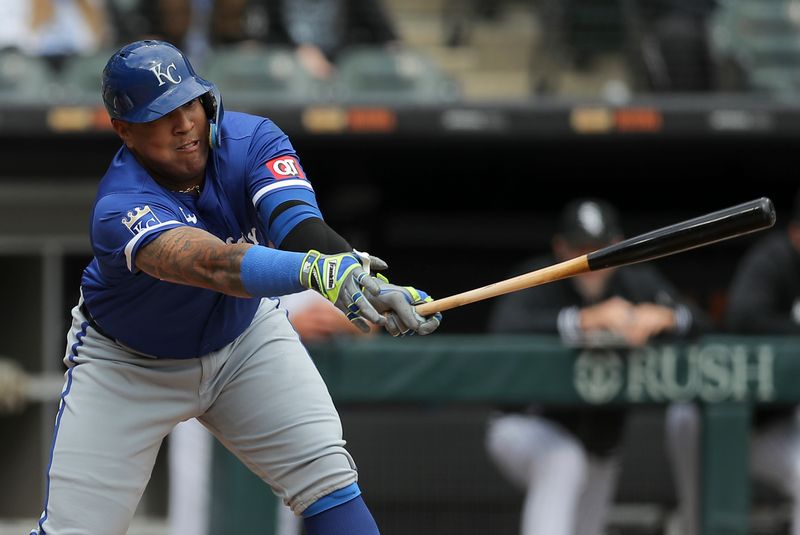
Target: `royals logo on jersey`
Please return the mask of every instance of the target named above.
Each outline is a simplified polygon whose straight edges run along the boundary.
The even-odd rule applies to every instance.
[[[136,235],[150,227],[160,224],[161,222],[158,218],[152,211],[148,205],[145,205],[144,208],[136,207],[133,212],[128,210],[127,217],[122,219],[121,222],[132,234]]]
[[[270,160],[266,163],[266,167],[273,175],[277,180],[288,178],[306,178],[306,177],[296,157],[285,155]]]

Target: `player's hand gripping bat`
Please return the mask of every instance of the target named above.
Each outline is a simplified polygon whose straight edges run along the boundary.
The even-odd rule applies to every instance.
[[[771,199],[763,197],[758,199],[701,216],[645,233],[572,259],[502,281],[416,306],[416,310],[422,317],[478,301],[585,273],[611,267],[620,266],[651,260],[772,227],[777,219]]]

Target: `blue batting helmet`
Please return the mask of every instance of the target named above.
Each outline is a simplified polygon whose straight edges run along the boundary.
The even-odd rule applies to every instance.
[[[158,119],[193,99],[200,97],[209,118],[211,146],[219,146],[219,135],[218,126],[222,118],[223,112],[220,92],[214,84],[198,76],[189,61],[179,49],[167,42],[154,40],[143,40],[126,45],[114,53],[105,66],[102,78],[102,91],[104,103],[109,115],[113,118],[135,123],[149,122]]]

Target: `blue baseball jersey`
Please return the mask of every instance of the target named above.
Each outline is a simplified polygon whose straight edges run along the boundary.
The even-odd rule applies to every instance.
[[[170,191],[156,182],[125,146],[119,150],[100,183],[91,218],[90,236],[94,257],[83,273],[81,288],[89,312],[104,333],[134,350],[161,358],[189,358],[201,356],[224,346],[240,335],[251,322],[259,302],[257,298],[240,298],[201,288],[162,281],[136,269],[135,260],[138,251],[163,232],[186,225],[202,229],[230,243],[278,244],[297,223],[309,217],[320,217],[313,190],[286,135],[267,118],[227,111],[221,125],[221,147],[210,151],[202,190],[199,196]],[[299,198],[301,208],[282,211],[273,218],[273,209],[285,201]]]

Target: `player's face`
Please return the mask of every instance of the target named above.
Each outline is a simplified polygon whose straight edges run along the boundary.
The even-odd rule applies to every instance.
[[[209,126],[206,112],[199,99],[194,99],[157,120],[145,123],[129,123],[122,121],[114,121],[114,128],[128,147],[155,178],[164,183],[167,187],[184,185],[199,182],[203,175],[209,152]]]

